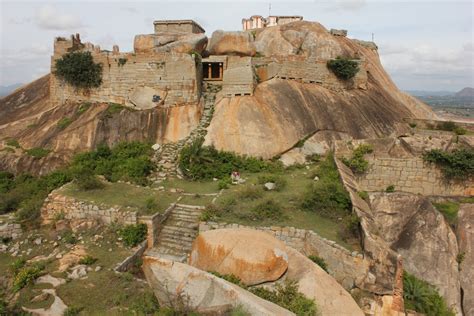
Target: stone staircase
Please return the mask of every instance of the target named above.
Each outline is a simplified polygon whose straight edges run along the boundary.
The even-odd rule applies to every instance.
[[[197,139],[206,135],[207,131],[206,129],[209,125],[212,119],[215,104],[216,94],[220,89],[220,85],[207,84],[205,91],[203,93],[204,107],[202,116],[198,125],[186,138],[174,143],[163,144],[155,154],[153,159],[158,165],[158,170],[152,175],[151,180],[156,183],[158,183],[169,177],[181,176],[178,164],[179,153],[184,146],[191,144]]]
[[[148,250],[146,255],[159,257],[181,262],[185,262],[191,250],[193,241],[198,234],[199,224],[199,220],[203,207],[189,205],[177,204],[166,221],[158,236],[158,239],[155,247]]]

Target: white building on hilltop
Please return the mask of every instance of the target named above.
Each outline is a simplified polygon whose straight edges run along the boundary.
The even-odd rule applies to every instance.
[[[302,21],[304,17],[300,16],[269,16],[267,19],[259,15],[254,15],[247,19],[246,18],[242,19],[242,26],[244,31],[254,29],[268,27],[272,26],[281,25],[297,21]]]

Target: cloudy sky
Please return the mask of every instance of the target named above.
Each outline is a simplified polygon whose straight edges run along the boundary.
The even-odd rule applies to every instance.
[[[400,88],[406,90],[435,90],[456,91],[467,86],[474,87],[474,72],[473,1],[437,0],[400,1],[396,0],[324,0],[293,1],[273,0],[271,6],[271,15],[303,15],[305,20],[318,21],[328,28],[343,28],[349,30],[349,37],[370,40],[373,32],[382,63]],[[119,44],[121,51],[132,51],[134,34],[153,33],[152,20],[192,18],[204,27],[209,37],[215,29],[241,30],[241,18],[257,14],[268,16],[270,1],[223,0],[219,1],[140,1],[132,2],[110,1],[10,1],[0,0],[0,85],[28,82],[48,72],[54,37],[80,33],[83,41],[89,41],[111,51],[112,44]]]

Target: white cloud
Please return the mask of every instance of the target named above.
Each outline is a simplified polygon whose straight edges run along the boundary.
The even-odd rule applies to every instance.
[[[83,26],[83,25],[79,18],[73,15],[57,11],[53,6],[49,5],[45,5],[40,8],[37,13],[35,17],[35,22],[40,28],[54,30],[69,30],[76,29]]]

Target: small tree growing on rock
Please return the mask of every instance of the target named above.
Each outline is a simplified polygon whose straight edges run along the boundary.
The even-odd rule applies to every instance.
[[[359,70],[359,66],[357,62],[352,60],[348,58],[338,56],[336,59],[329,60],[327,63],[328,68],[338,77],[342,79],[347,80],[352,78],[356,75]]]
[[[94,62],[91,53],[78,51],[79,52],[71,52],[64,55],[55,62],[56,69],[54,73],[56,76],[64,80],[69,84],[77,88],[89,89],[101,86],[102,80],[102,64]]]

